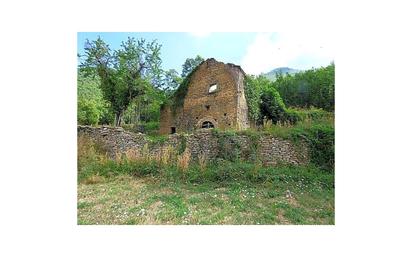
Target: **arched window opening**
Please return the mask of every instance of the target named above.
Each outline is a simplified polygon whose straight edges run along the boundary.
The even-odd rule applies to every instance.
[[[214,128],[213,122],[212,124],[210,121],[206,121],[202,123],[202,128]]]

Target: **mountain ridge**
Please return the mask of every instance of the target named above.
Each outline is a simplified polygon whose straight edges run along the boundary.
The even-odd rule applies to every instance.
[[[284,75],[288,74],[292,75],[296,73],[303,71],[301,70],[295,69],[287,67],[278,67],[266,73],[261,74],[270,80],[275,80],[276,78],[276,74],[281,73],[279,74]]]

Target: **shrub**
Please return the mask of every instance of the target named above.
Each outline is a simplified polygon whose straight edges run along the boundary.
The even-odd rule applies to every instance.
[[[154,122],[150,122],[142,123],[144,131],[144,133],[149,134],[150,134],[154,133],[158,131],[160,126],[160,122],[156,121],[152,121]]]
[[[302,129],[301,127],[294,128],[291,132],[291,138],[295,140],[303,140],[307,142],[309,146],[310,152],[310,156],[311,162],[317,165],[321,168],[325,170],[333,171],[335,162],[334,153],[335,144],[334,139],[334,130],[333,126],[326,124],[316,124],[310,127]]]
[[[247,136],[247,137],[249,141],[249,146],[248,148],[243,150],[242,153],[242,158],[249,161],[253,163],[259,162],[258,154],[258,150],[260,137],[262,133],[260,133],[254,130],[250,129],[247,130],[239,131],[238,130],[237,135],[242,135]]]
[[[168,136],[166,135],[148,135],[147,138],[149,139],[151,144],[161,144],[165,143],[168,139]]]
[[[236,132],[232,131],[223,131],[221,132],[215,129],[212,133],[216,136],[217,136],[218,143],[218,147],[217,158],[224,159],[222,160],[236,161],[240,159],[241,150],[240,149],[240,144],[236,136]]]
[[[287,115],[289,116],[289,120],[293,121],[293,123],[297,123],[299,121],[321,121],[326,119],[330,119],[333,115],[334,114],[323,110],[319,108],[312,107],[308,109],[290,108],[287,109]]]
[[[272,88],[269,88],[265,90],[261,96],[261,101],[260,108],[261,116],[262,118],[266,118],[270,120],[272,120],[273,123],[282,122],[286,121],[288,117],[287,116],[286,108],[284,104],[282,99],[276,89]]]
[[[187,145],[187,141],[186,136],[185,134],[180,134],[180,138],[178,147],[177,148],[177,152],[179,155],[184,153],[183,152],[186,150]]]

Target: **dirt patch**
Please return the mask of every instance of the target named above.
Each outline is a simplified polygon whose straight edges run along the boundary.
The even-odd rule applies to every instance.
[[[284,210],[280,209],[279,211],[278,209],[277,218],[280,224],[290,224],[290,223],[284,216]]]
[[[295,207],[299,207],[299,204],[295,197],[292,196],[287,198],[287,202],[292,206]]]

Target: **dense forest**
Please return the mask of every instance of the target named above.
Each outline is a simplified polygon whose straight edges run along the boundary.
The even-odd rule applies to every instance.
[[[122,42],[120,49],[114,50],[100,38],[93,41],[86,41],[83,55],[78,55],[79,60],[78,75],[78,123],[85,125],[110,124],[148,133],[155,133],[159,126],[160,112],[161,105],[173,97],[179,86],[184,84],[185,79],[204,59],[200,56],[189,58],[182,64],[182,73],[178,74],[176,70],[162,70],[161,47],[156,41],[148,42],[143,39],[128,38],[125,42]],[[326,67],[302,71],[292,74],[275,73],[275,79],[269,80],[264,75],[256,76],[247,76],[245,87],[250,119],[255,123],[256,127],[260,127],[267,121],[274,123],[295,123],[303,119],[307,116],[319,114],[321,112],[334,112],[334,75],[335,65],[332,63]]]

